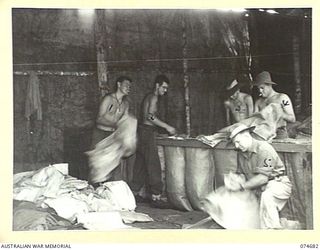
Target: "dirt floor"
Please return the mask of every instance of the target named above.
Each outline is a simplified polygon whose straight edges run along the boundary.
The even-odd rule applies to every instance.
[[[206,213],[199,211],[190,211],[190,212],[171,209],[161,209],[150,207],[149,203],[137,203],[137,207],[135,211],[141,213],[148,214],[155,221],[151,222],[141,223],[142,222],[130,224],[130,226],[135,227],[142,229],[183,229],[185,226],[196,223],[201,220],[208,217]],[[210,221],[201,226],[197,227],[198,228],[219,229],[223,228],[212,220]]]

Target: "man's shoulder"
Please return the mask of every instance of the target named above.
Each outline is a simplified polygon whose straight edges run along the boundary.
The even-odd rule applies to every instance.
[[[260,140],[256,140],[257,148],[257,153],[260,152],[261,152],[264,154],[272,153],[270,154],[276,154],[276,152],[274,148],[269,142]]]
[[[151,102],[151,101],[155,101],[159,98],[153,93],[149,93],[145,96],[145,100]]]
[[[225,100],[224,103],[225,106],[230,106],[231,104],[231,100],[229,98]]]
[[[252,100],[252,96],[250,94],[246,93],[242,93],[243,99],[246,100]]]
[[[109,93],[105,95],[104,95],[101,101],[102,102],[111,101],[113,99],[112,94],[113,93]]]
[[[285,98],[289,98],[289,96],[287,94],[283,93],[279,93],[277,92],[274,96],[274,98],[278,100],[281,99]]]
[[[244,97],[248,98],[252,98],[252,96],[251,95],[247,93],[243,93]]]
[[[148,106],[153,103],[156,103],[157,101],[157,96],[153,93],[149,93],[147,94],[146,94],[144,98],[142,103],[144,107]]]
[[[113,98],[113,92],[112,92],[105,94],[103,97],[103,99],[105,99],[108,98],[106,99]]]
[[[124,99],[123,100],[124,105],[129,105],[130,103],[130,101],[126,98]]]
[[[265,102],[265,99],[261,97],[259,97],[255,102],[256,104],[260,104]]]

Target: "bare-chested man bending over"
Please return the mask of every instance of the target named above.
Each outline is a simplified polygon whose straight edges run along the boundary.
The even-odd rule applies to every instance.
[[[257,86],[260,94],[260,98],[255,102],[255,113],[261,110],[271,103],[276,103],[280,104],[283,109],[283,116],[277,125],[277,139],[289,138],[286,127],[288,122],[294,123],[296,120],[291,100],[287,94],[277,92],[273,89],[273,85],[278,84],[271,80],[271,76],[269,72],[264,71],[257,75],[254,85]]]
[[[248,94],[240,92],[239,84],[237,80],[234,80],[227,88],[227,93],[229,97],[224,103],[226,112],[226,118],[227,126],[232,125],[230,124],[236,123],[250,116],[253,112],[253,101],[252,97]]]
[[[146,96],[142,104],[142,122],[138,127],[138,145],[136,153],[136,159],[133,172],[133,177],[131,185],[130,184],[132,190],[136,195],[136,199],[142,198],[137,195],[144,184],[146,184],[148,190],[150,190],[151,196],[151,205],[161,208],[167,208],[169,205],[161,199],[161,196],[163,185],[161,178],[161,167],[156,144],[156,130],[158,126],[168,131],[168,133],[172,135],[176,133],[175,128],[162,121],[157,117],[158,105],[158,101],[159,97],[164,95],[167,92],[169,84],[169,79],[163,75],[158,75],[155,80],[153,92]]]

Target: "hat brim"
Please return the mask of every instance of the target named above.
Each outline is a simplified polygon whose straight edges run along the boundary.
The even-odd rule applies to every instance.
[[[226,92],[226,96],[229,97],[233,95],[236,91],[240,89],[240,87],[238,83],[237,85],[230,89],[227,89]]]
[[[257,82],[254,82],[253,84],[254,86],[258,86],[262,84],[266,84],[277,85],[277,83],[270,81],[261,81]]]
[[[233,139],[234,138],[239,134],[246,131],[252,132],[256,127],[257,126],[252,126],[247,128],[246,128],[237,132],[236,134],[232,135],[232,137],[229,136],[228,141],[228,143],[231,143]]]

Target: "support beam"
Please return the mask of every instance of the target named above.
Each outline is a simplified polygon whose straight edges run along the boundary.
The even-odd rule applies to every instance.
[[[98,81],[101,97],[101,98],[106,94],[112,91],[109,83],[108,85],[108,66],[107,62],[109,54],[108,49],[110,46],[110,42],[108,38],[111,37],[110,32],[111,34],[111,29],[108,25],[105,14],[105,10],[100,10],[100,9],[95,11],[95,29],[94,27],[95,42],[97,57],[97,67]]]
[[[184,86],[185,94],[184,92],[185,101],[185,105],[186,125],[186,134],[189,135],[191,134],[191,129],[190,110],[190,104],[189,85],[188,65],[187,46],[187,39],[186,22],[187,18],[185,13],[183,13],[182,18],[182,45],[183,65],[183,72]]]

